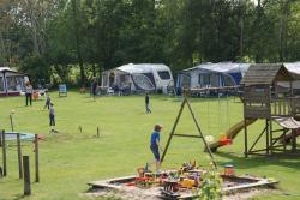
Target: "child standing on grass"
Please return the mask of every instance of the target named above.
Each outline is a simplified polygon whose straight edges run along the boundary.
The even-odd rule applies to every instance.
[[[150,102],[150,98],[148,92],[146,92],[145,95],[145,102],[146,114],[152,113],[151,112],[151,111],[149,107]]]
[[[51,101],[50,103],[49,112],[49,125],[51,128],[51,132],[54,133],[55,133],[54,126],[55,128],[55,114],[54,105]]]
[[[163,150],[163,149],[160,142],[160,137],[161,129],[164,127],[160,125],[156,125],[154,128],[154,132],[151,134],[150,145],[150,149],[153,154],[155,158],[156,168],[156,172],[158,172],[159,173],[161,169],[161,156],[160,152],[164,151]]]
[[[50,103],[50,98],[49,94],[47,94],[46,105],[45,103],[44,109],[46,109],[46,107],[49,111]]]

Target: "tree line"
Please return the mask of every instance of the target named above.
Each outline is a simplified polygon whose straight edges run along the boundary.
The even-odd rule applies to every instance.
[[[101,71],[116,67],[130,62],[139,63],[166,63],[174,72],[205,62],[235,61],[244,62],[286,62],[300,60],[300,1],[294,0],[1,0],[0,5],[0,66],[6,66],[15,67],[30,74],[34,77],[49,79],[49,75],[55,73],[63,80],[67,78],[72,66],[79,66],[79,76],[80,84],[84,84],[90,74],[95,75]]]

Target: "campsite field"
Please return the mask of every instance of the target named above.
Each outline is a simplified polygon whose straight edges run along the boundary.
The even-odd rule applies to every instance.
[[[144,96],[126,96],[100,97],[95,100],[87,95],[81,95],[77,92],[69,92],[67,97],[59,98],[57,92],[52,92],[50,95],[55,105],[57,134],[49,134],[48,119],[48,111],[43,109],[44,101],[34,101],[31,107],[24,107],[24,97],[18,97],[0,98],[0,129],[11,130],[9,114],[14,110],[13,121],[15,131],[43,134],[45,138],[39,144],[40,168],[40,182],[35,184],[34,173],[33,145],[29,142],[23,144],[23,155],[29,155],[32,166],[31,171],[32,195],[28,197],[23,197],[23,181],[18,179],[16,148],[11,142],[8,147],[8,163],[7,170],[8,176],[0,178],[0,199],[6,200],[19,199],[46,200],[56,200],[83,199],[80,194],[88,190],[87,182],[120,176],[135,174],[138,167],[143,167],[146,162],[152,161],[152,156],[149,150],[149,136],[155,124],[160,122],[164,127],[162,133],[162,143],[166,144],[168,134],[172,128],[180,107],[180,102],[173,97],[159,96],[151,96],[151,103],[152,114],[146,115],[144,111]],[[280,189],[269,193],[254,197],[254,199],[268,199],[272,200],[287,199],[293,200],[300,199],[299,185],[300,169],[300,158],[279,158],[251,157],[246,159],[243,154],[244,140],[243,130],[234,141],[233,145],[220,148],[218,153],[214,154],[220,170],[227,163],[234,164],[237,174],[251,174],[261,176],[274,177],[280,181]],[[217,99],[207,98],[193,98],[190,102],[201,129],[205,135],[213,135],[216,140],[221,132],[243,119],[243,108],[238,99],[228,98]],[[163,164],[163,168],[179,168],[182,163],[196,159],[200,165],[208,166],[210,161],[208,154],[203,151],[204,145],[200,139],[190,138],[176,138],[172,139],[168,153]],[[177,133],[197,134],[197,130],[187,108],[183,112],[179,125],[176,130]],[[253,139],[262,131],[264,121],[253,123],[248,130]],[[95,137],[98,126],[100,130],[100,138]],[[83,132],[79,133],[79,126],[83,127]]]

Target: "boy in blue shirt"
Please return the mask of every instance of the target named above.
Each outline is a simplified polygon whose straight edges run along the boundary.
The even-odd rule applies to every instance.
[[[151,134],[150,145],[150,149],[153,154],[154,154],[156,165],[156,171],[159,172],[161,167],[161,157],[160,152],[164,150],[163,149],[160,142],[160,137],[161,129],[164,128],[160,125],[156,125],[154,128],[154,132]]]

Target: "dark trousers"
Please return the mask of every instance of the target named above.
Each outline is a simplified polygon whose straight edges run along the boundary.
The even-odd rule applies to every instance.
[[[49,114],[49,126],[55,126],[55,118],[53,114]]]
[[[151,109],[150,108],[149,103],[145,103],[146,110],[146,114],[151,113]]]
[[[45,106],[44,104],[44,109],[46,109],[46,107],[49,111],[50,101],[47,100]]]
[[[26,105],[27,107],[29,102],[31,106],[32,102],[32,97],[31,93],[25,93],[26,103]]]

